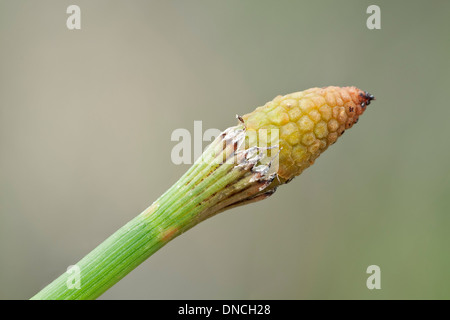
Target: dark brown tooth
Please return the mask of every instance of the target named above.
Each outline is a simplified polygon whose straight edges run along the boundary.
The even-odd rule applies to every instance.
[[[370,94],[369,92],[365,91],[365,98],[370,101],[372,100],[376,100],[375,99],[374,95]]]

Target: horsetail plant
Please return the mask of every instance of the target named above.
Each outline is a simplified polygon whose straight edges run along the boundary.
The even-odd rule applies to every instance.
[[[277,187],[288,182],[314,163],[315,159],[341,136],[344,132],[355,124],[375,96],[354,87],[327,87],[310,89],[278,97],[239,119],[238,124],[223,131],[206,149],[202,155],[177,182],[149,207],[117,231],[76,264],[80,271],[80,280],[81,286],[77,289],[68,288],[67,284],[69,273],[64,273],[31,299],[94,299],[98,297],[158,250],[174,238],[206,219],[228,209],[267,198],[274,193]]]

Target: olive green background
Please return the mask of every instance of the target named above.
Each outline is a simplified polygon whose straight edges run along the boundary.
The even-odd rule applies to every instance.
[[[449,100],[450,1],[125,1],[0,1],[0,299],[28,299],[128,221],[147,207],[189,168],[171,163],[171,131],[182,127],[193,133],[194,120],[203,120],[203,127],[224,129],[236,123],[235,114],[245,114],[277,95],[325,85],[354,85],[377,96],[357,125],[350,130],[305,172],[266,201],[229,211],[204,222],[172,241],[101,297],[107,299],[450,299],[450,195]],[[72,32],[66,28],[66,9],[71,3],[81,6],[82,30]],[[366,8],[372,3],[381,7],[381,30],[366,29]],[[381,290],[366,289],[366,267],[375,264],[381,267]]]

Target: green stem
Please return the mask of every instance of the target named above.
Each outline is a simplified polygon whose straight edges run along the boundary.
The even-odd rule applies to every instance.
[[[270,183],[270,179],[260,179],[261,174],[252,172],[253,167],[256,163],[249,163],[243,152],[237,157],[235,144],[229,144],[224,148],[224,142],[236,137],[243,128],[235,127],[229,135],[223,135],[214,141],[207,149],[200,159],[165,193],[148,208],[121,228],[76,264],[80,271],[79,276],[80,284],[79,288],[72,286],[74,277],[73,273],[64,273],[31,299],[94,299],[98,297],[172,239],[228,206],[246,199],[251,199]],[[220,164],[220,160],[232,158],[237,161]]]

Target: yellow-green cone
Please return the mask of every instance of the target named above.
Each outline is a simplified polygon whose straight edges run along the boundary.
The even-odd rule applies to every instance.
[[[250,113],[243,116],[242,118],[248,134],[257,131],[255,136],[259,136],[260,130],[279,129],[279,150],[278,175],[282,182],[289,180],[298,175],[305,169],[314,163],[315,159],[341,136],[346,130],[350,128],[357,122],[359,117],[374,98],[372,95],[355,87],[339,87],[332,86],[323,88],[312,88],[304,91],[293,93],[283,96],[279,96]]]

